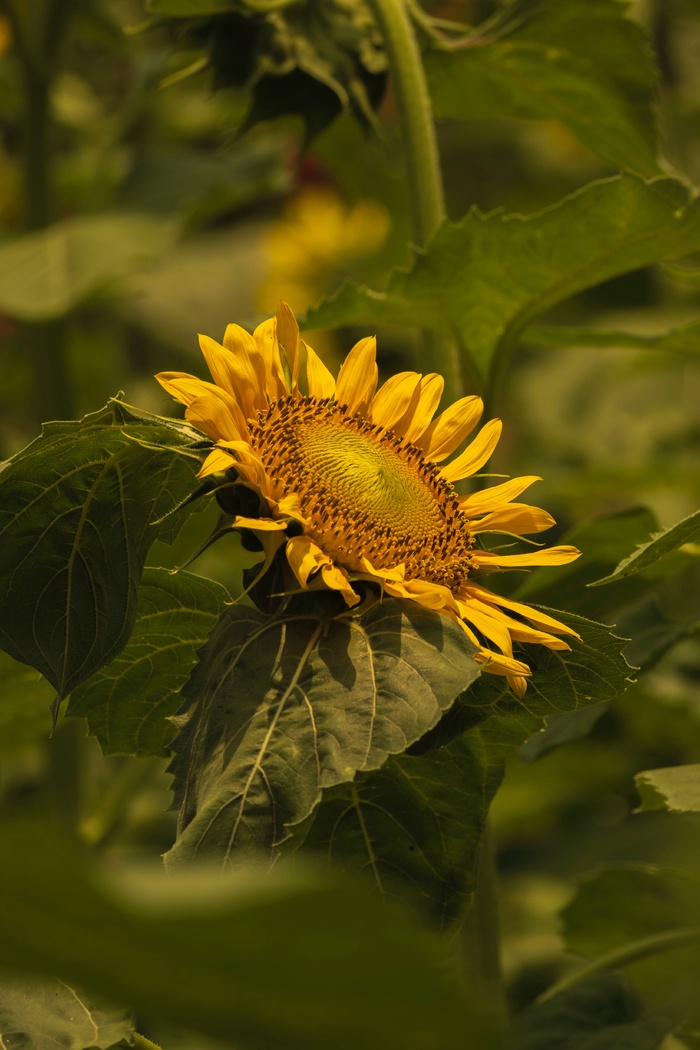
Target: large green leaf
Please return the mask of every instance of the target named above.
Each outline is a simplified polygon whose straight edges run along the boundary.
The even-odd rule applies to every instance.
[[[658,1050],[664,1039],[676,1026],[676,1018],[661,1012],[646,1014],[638,997],[616,973],[606,973],[593,976],[554,996],[546,1001],[535,1003],[519,1018],[520,1040],[517,1044],[519,1050]]]
[[[123,1039],[130,1040],[134,1029],[126,1010],[111,1006],[81,992],[58,979],[52,978],[41,981],[28,979],[0,979],[0,1046],[9,1049],[20,1046],[24,1050],[57,1050],[62,1047],[72,1050],[84,1050],[95,1047],[107,1048]]]
[[[681,564],[670,578],[662,580],[652,587],[647,583],[646,592],[638,599],[620,610],[616,618],[616,626],[620,633],[631,639],[624,653],[629,662],[645,671],[656,664],[678,642],[697,633],[700,629],[700,561],[695,554],[685,558],[681,555]],[[678,556],[674,555],[663,564],[667,565]]]
[[[636,775],[635,782],[642,802],[641,809],[645,811],[665,808],[673,812],[700,812],[700,764],[691,764],[680,766],[647,770]]]
[[[336,788],[325,796],[304,844],[306,849],[322,854],[332,866],[344,871],[356,871],[368,874],[382,896],[401,896],[426,913],[433,925],[442,930],[455,925],[463,915],[475,889],[478,854],[490,803],[503,778],[506,756],[531,733],[538,723],[522,712],[508,717],[493,717],[435,750],[419,755],[406,754],[390,758],[379,771],[358,777],[356,783]]]
[[[498,346],[510,345],[527,325],[558,302],[617,275],[700,250],[700,208],[686,185],[672,178],[642,179],[629,174],[594,182],[542,212],[527,217],[472,211],[459,223],[446,222],[433,237],[426,251],[416,255],[412,270],[394,270],[385,293],[379,293],[349,283],[307,315],[305,324],[309,329],[351,324],[410,324],[456,338],[470,354],[485,377]]]
[[[523,341],[533,345],[558,348],[592,348],[597,349],[618,348],[640,349],[671,353],[687,356],[697,356],[700,352],[700,321],[693,321],[655,335],[641,335],[628,332],[568,327],[532,326],[523,336]]]
[[[0,564],[5,585],[0,620],[0,645],[13,657],[38,669],[62,697],[116,656],[128,639],[136,614],[138,585],[146,554],[155,537],[168,538],[181,520],[180,514],[161,528],[152,524],[181,501],[193,487],[198,454],[192,448],[202,436],[178,424],[136,412],[113,400],[102,410],[76,422],[45,423],[42,435],[12,459],[0,475]]]
[[[393,600],[377,603],[361,615],[324,620],[317,614],[290,613],[272,620],[251,609],[231,607],[222,616],[185,689],[186,725],[176,743],[176,756],[171,766],[180,813],[179,839],[167,856],[172,866],[204,853],[227,861],[244,854],[268,855],[289,836],[289,826],[307,819],[320,800],[322,791],[353,780],[357,772],[379,768],[390,754],[399,754],[431,728],[454,700],[478,675],[480,668],[471,657],[475,650],[457,625],[412,603]]]
[[[700,535],[700,509],[667,530],[654,535],[650,541],[642,545],[632,554],[620,562],[614,572],[596,581],[590,586],[598,586],[611,583],[647,568],[666,555],[684,545],[695,541]]]
[[[0,312],[29,321],[40,321],[62,316],[92,294],[160,260],[172,244],[176,230],[172,221],[145,215],[118,214],[76,217],[0,245]]]
[[[4,652],[0,652],[0,754],[13,755],[42,738],[47,739],[51,731],[50,707],[55,695],[54,690],[36,671],[16,661]]]
[[[647,176],[657,174],[655,133],[655,71],[642,27],[625,17],[625,5],[615,0],[544,0],[528,2],[515,4],[508,23],[498,32],[483,31],[458,49],[427,52],[425,63],[431,96],[438,115],[459,118],[509,117],[560,121],[578,140],[614,167],[627,167]]]
[[[176,727],[169,719],[181,704],[178,692],[185,682],[195,662],[197,651],[204,645],[228,598],[226,589],[213,581],[185,572],[173,574],[164,569],[146,568],[138,593],[138,615],[129,641],[117,658],[72,693],[66,714],[85,717],[104,754],[159,755],[176,734]]]
[[[700,880],[689,873],[647,865],[631,864],[605,868],[585,877],[580,883],[574,898],[561,912],[562,931],[569,951],[586,956],[603,955],[628,943],[667,930],[684,927],[700,919]]]
[[[67,850],[66,843],[44,825],[4,826],[0,831],[0,898],[13,904],[0,910],[0,968],[51,974],[126,1003],[134,1009],[253,1050],[342,1050],[431,1047],[435,1050],[452,1050],[468,1031],[480,1050],[495,1046],[448,972],[443,948],[406,915],[375,900],[361,887],[324,879],[318,873],[278,868],[268,876],[257,869],[222,875],[199,867],[166,877],[161,871],[131,873],[122,867],[110,887]]]

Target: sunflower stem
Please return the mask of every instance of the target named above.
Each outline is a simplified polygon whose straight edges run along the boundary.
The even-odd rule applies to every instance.
[[[405,155],[413,238],[417,249],[424,249],[446,218],[443,185],[433,116],[419,48],[411,18],[403,0],[369,0],[381,33],[388,61]],[[448,395],[455,397],[460,395],[463,387],[460,357],[455,345],[431,332],[425,336],[423,352],[426,370],[438,371],[444,376]]]
[[[466,985],[475,996],[475,1001],[482,1001],[495,1020],[505,1025],[508,1015],[501,963],[501,940],[500,915],[494,843],[490,825],[487,821],[483,834],[477,873],[477,883],[472,906],[459,934],[463,972]]]

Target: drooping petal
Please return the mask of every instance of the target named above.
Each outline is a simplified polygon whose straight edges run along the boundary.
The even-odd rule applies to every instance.
[[[459,501],[460,509],[471,517],[497,510],[518,496],[535,482],[543,479],[538,476],[523,476],[510,479],[503,483],[460,497]]]
[[[449,483],[453,483],[471,475],[481,468],[489,459],[500,439],[502,424],[499,419],[493,419],[486,424],[477,436],[457,458],[442,468],[440,473],[442,478]]]
[[[236,516],[231,526],[233,528],[245,528],[254,531],[281,531],[285,530],[287,526],[287,522],[263,518],[254,518],[243,516]]]
[[[212,451],[206,458],[197,474],[197,477],[204,477],[210,474],[228,470],[235,466],[236,462],[232,453],[226,452],[219,448]]]
[[[370,404],[368,414],[371,421],[387,430],[394,429],[395,424],[402,419],[412,402],[417,406],[420,393],[419,388],[422,377],[419,373],[407,371],[395,375],[389,378],[375,394]]]
[[[320,568],[323,583],[330,589],[339,591],[348,605],[353,606],[359,603],[360,596],[356,594],[351,585],[346,571],[333,563],[332,559],[327,555],[307,536],[292,537],[287,543],[286,554],[288,562],[301,586],[307,590],[309,583],[309,577]]]
[[[316,353],[308,344],[304,343],[306,354],[306,364],[307,384],[309,396],[316,397],[320,399],[333,398],[335,394],[336,386],[335,380],[332,374],[326,367]]]
[[[366,412],[376,387],[378,372],[376,364],[376,339],[372,336],[359,341],[350,351],[340,368],[336,385],[335,399],[339,404],[348,406],[348,410],[352,413]]]
[[[446,409],[430,424],[422,435],[414,440],[415,444],[424,451],[427,460],[436,463],[440,462],[453,452],[475,427],[483,412],[483,402],[478,396],[468,396],[460,399]]]
[[[185,410],[186,419],[215,440],[246,440],[248,435],[247,424],[237,403],[232,396],[214,387],[212,392],[208,391],[203,395],[192,400]]]
[[[429,373],[421,379],[419,399],[414,411],[407,410],[406,417],[400,421],[396,429],[398,433],[411,443],[416,443],[430,425],[443,393],[444,387],[444,378],[436,373]]]
[[[471,593],[493,604],[507,609],[527,619],[532,623],[550,632],[570,634],[575,637],[579,637],[576,631],[540,610],[489,591],[476,582],[467,583],[466,589]]]
[[[208,392],[216,394],[219,388],[208,382],[186,373],[176,372],[161,372],[154,377],[166,391],[179,402],[188,406],[192,401]]]

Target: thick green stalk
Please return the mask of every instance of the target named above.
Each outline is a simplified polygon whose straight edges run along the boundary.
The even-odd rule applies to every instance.
[[[434,122],[420,52],[411,21],[403,0],[369,0],[381,32],[387,57],[405,155],[413,236],[417,249],[424,248],[446,217],[442,180]],[[457,398],[464,388],[459,352],[453,343],[428,332],[424,337],[423,360],[425,369],[439,372],[444,376],[448,395]]]

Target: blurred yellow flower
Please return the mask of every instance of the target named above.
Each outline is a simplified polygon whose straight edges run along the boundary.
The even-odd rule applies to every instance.
[[[460,497],[453,485],[481,469],[500,440],[501,421],[491,420],[462,452],[444,464],[478,422],[484,407],[477,396],[462,397],[434,419],[445,381],[438,374],[398,373],[378,388],[375,338],[363,338],[349,353],[335,379],[312,348],[301,341],[294,314],[281,302],[276,317],[263,322],[252,335],[237,325],[228,325],[222,344],[200,335],[200,346],[215,383],[211,384],[185,373],[161,373],[157,378],[164,388],[187,407],[185,417],[217,443],[199,474],[230,472],[259,498],[258,516],[236,516],[232,526],[255,532],[269,557],[284,545],[288,564],[302,589],[325,587],[339,592],[349,607],[361,601],[353,584],[360,579],[378,583],[384,593],[414,601],[455,620],[479,648],[477,658],[489,672],[505,675],[518,696],[524,694],[529,667],[513,656],[513,641],[540,643],[552,649],[569,649],[559,634],[575,632],[546,614],[488,591],[477,577],[507,567],[566,564],[580,553],[567,545],[508,555],[480,549],[474,541],[479,532],[538,533],[554,524],[547,511],[514,501],[537,477],[521,477]],[[299,386],[305,372],[305,393]]]

